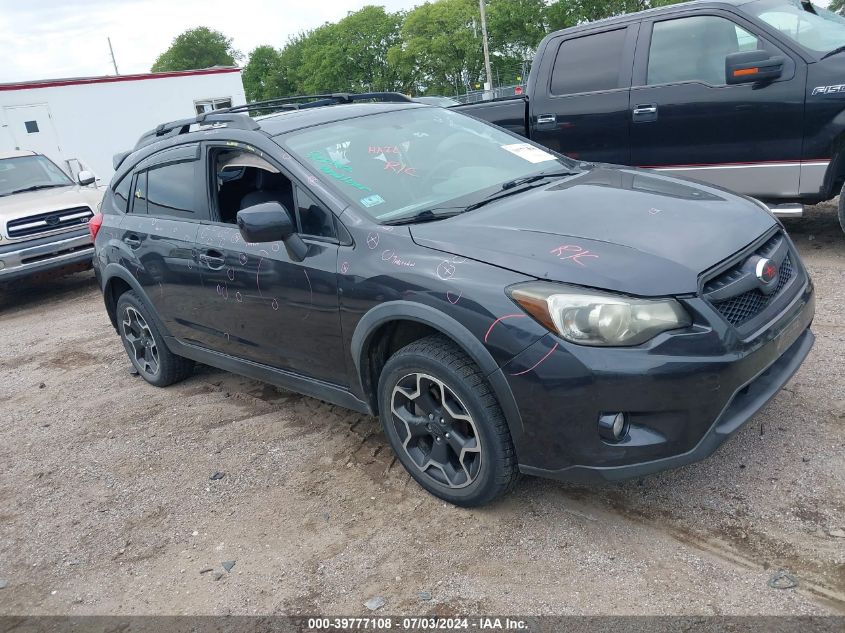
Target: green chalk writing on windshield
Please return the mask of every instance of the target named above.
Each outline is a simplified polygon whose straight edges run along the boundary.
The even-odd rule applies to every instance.
[[[362,191],[371,191],[370,188],[357,182],[350,176],[344,173],[340,173],[336,170],[352,171],[351,167],[342,164],[328,157],[324,156],[318,151],[313,151],[308,154],[308,158],[320,164],[319,168],[321,172],[325,173],[333,178]]]

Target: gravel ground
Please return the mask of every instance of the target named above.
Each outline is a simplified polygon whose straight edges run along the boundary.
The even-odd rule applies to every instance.
[[[158,390],[128,373],[129,363],[105,313],[91,273],[16,288],[0,296],[0,582],[0,614],[367,614],[364,602],[379,595],[387,601],[380,614],[845,614],[845,316],[845,241],[830,203],[810,210],[810,218],[788,224],[817,286],[816,346],[800,371],[769,405],[707,461],[637,481],[586,488],[524,477],[512,495],[484,509],[465,510],[449,506],[422,492],[393,459],[376,420],[205,366],[180,385]],[[799,580],[796,589],[775,589],[766,583],[781,570]],[[235,561],[228,573],[221,563]]]

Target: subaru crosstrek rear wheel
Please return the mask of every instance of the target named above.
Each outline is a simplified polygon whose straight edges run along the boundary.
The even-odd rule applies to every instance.
[[[417,482],[434,495],[457,505],[466,506],[481,505],[508,491],[516,481],[518,472],[512,441],[503,415],[495,396],[475,363],[451,341],[441,336],[431,336],[410,344],[393,355],[386,363],[379,382],[380,417],[386,434],[399,460]]]
[[[139,297],[131,290],[119,296],[116,309],[119,334],[131,362],[140,375],[151,384],[162,387],[181,381],[193,372],[194,362],[174,354],[165,346],[163,338]]]

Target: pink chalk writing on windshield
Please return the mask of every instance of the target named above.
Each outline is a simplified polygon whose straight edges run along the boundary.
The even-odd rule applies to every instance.
[[[557,255],[562,260],[571,260],[581,266],[586,266],[581,260],[583,258],[599,258],[599,256],[594,254],[580,246],[576,245],[563,245],[549,251],[551,253]]]
[[[385,162],[384,170],[390,171],[397,174],[405,174],[411,176],[417,176],[416,172],[414,167],[407,166],[404,163],[392,161]]]
[[[369,146],[368,151],[369,154],[399,154],[400,152],[398,146]]]

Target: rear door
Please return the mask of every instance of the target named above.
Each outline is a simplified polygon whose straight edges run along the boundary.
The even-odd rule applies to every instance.
[[[793,56],[777,47],[760,33],[753,24],[730,12],[707,9],[676,17],[644,20],[640,29],[631,94],[631,118],[632,165],[663,168],[676,174],[700,179],[751,195],[766,197],[790,197],[798,194],[801,156],[805,74],[804,64],[796,64]],[[725,79],[725,57],[731,53],[757,49],[766,50],[785,59],[782,77],[768,84],[727,85]]]
[[[208,219],[198,197],[201,191],[201,174],[199,170],[199,148],[196,143],[162,151],[141,162],[132,175],[131,201],[128,212],[120,226],[124,265],[139,281],[159,316],[171,334],[180,339],[191,342],[197,340],[198,304],[201,294],[201,274],[194,254],[195,240],[201,221]]]
[[[552,149],[578,159],[603,162],[627,164],[629,160],[629,97],[633,55],[635,47],[638,24],[634,23],[591,31],[564,35],[548,42],[537,73],[546,80],[539,81],[529,102],[531,138]]]

